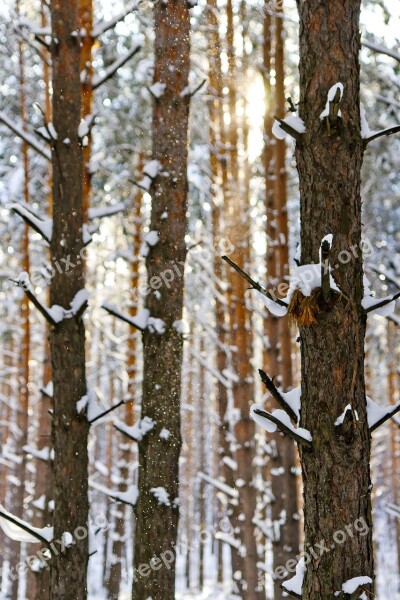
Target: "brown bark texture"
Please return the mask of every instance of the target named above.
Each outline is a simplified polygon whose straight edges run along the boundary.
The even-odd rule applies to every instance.
[[[187,178],[189,95],[187,91],[190,62],[190,15],[186,0],[176,0],[165,4],[161,2],[154,5],[155,53],[154,81],[165,85],[164,93],[154,100],[152,130],[153,160],[158,160],[167,176],[159,174],[153,181],[151,189],[152,205],[150,230],[159,232],[159,243],[149,247],[146,261],[148,281],[167,273],[171,282],[160,286],[157,294],[151,292],[147,297],[146,305],[152,317],[163,319],[166,331],[161,334],[148,327],[143,334],[143,379],[142,418],[150,417],[156,425],[139,443],[139,497],[136,509],[136,528],[133,593],[133,600],[173,600],[175,593],[175,565],[174,546],[177,540],[179,511],[179,458],[181,446],[180,413],[181,375],[183,352],[183,337],[175,323],[182,319],[184,291],[184,265],[186,257],[185,237],[188,182]],[[161,560],[162,556],[171,558],[168,565],[162,562],[145,577],[142,565],[149,565],[152,558]],[[168,495],[167,503],[160,503],[153,491],[157,488],[164,488]],[[159,438],[163,427],[170,431],[168,440]]]
[[[345,581],[358,576],[373,576],[373,560],[370,488],[370,436],[367,421],[364,373],[364,354],[365,320],[361,304],[363,293],[362,271],[360,173],[363,155],[363,143],[360,131],[360,86],[359,63],[360,36],[359,29],[360,0],[322,2],[318,0],[298,1],[300,21],[300,116],[305,121],[306,131],[297,144],[296,154],[300,183],[301,205],[301,264],[318,263],[321,240],[329,233],[334,234],[330,262],[334,269],[333,276],[342,294],[334,294],[329,302],[321,302],[317,324],[301,328],[302,397],[301,426],[307,428],[313,436],[312,449],[301,448],[301,457],[304,491],[305,547],[314,549],[306,568],[302,597],[308,600],[333,600]],[[320,121],[320,115],[326,106],[328,90],[339,81],[345,86],[341,107],[342,117]],[[348,403],[352,405],[353,419],[339,427],[334,424]],[[347,264],[340,263],[339,252],[357,248]],[[369,528],[367,535],[356,530],[361,518]],[[345,541],[338,543],[338,531],[345,531]],[[328,550],[323,552],[318,545],[323,540]],[[368,596],[373,585],[364,585]]]
[[[53,230],[51,244],[51,259],[62,266],[65,260],[72,260],[73,268],[55,269],[50,288],[50,303],[68,309],[75,295],[84,287],[83,266],[82,147],[78,132],[81,115],[80,40],[79,2],[72,0],[65,2],[54,0],[51,4],[52,40],[51,49],[53,76],[53,122],[58,137],[52,144],[53,188]],[[77,412],[77,403],[86,393],[85,356],[85,333],[81,311],[71,318],[65,319],[50,328],[50,339],[54,392],[54,410],[52,428],[52,440],[55,453],[54,464],[54,536],[59,540],[65,531],[73,535],[78,528],[88,528],[88,467],[87,444],[89,425],[85,414]],[[87,597],[86,572],[88,557],[88,535],[81,539],[74,539],[75,544],[53,558],[51,564],[51,581],[50,598],[60,600],[83,600]],[[82,529],[78,533],[82,538]]]

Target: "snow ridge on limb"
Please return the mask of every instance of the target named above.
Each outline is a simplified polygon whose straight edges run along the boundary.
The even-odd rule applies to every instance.
[[[381,407],[372,400],[371,398],[367,397],[367,405],[368,423],[371,434],[373,432],[383,424],[397,414],[400,410],[400,400],[396,405],[388,407]]]
[[[137,44],[137,45],[130,49],[126,54],[115,61],[107,68],[105,72],[102,76],[98,76],[93,79],[92,85],[94,90],[98,88],[114,76],[115,73],[123,66],[134,56],[140,51],[142,47],[141,44]]]
[[[24,130],[22,126],[19,126],[2,111],[0,111],[0,122],[2,122],[12,131],[20,138],[24,141],[33,149],[48,161],[52,160],[51,159],[51,153],[49,149],[41,144],[28,132]]]
[[[117,490],[113,490],[106,487],[90,479],[89,483],[90,487],[104,494],[110,498],[116,501],[126,505],[134,507],[136,505],[138,494],[138,486],[132,484],[125,493]]]
[[[278,429],[296,442],[310,448],[312,447],[312,434],[307,430],[300,427],[295,428],[290,421],[288,414],[283,410],[279,409],[269,413],[263,409],[261,405],[256,404],[251,407],[250,414],[254,421],[270,433],[274,433]]]
[[[18,203],[14,203],[9,206],[9,209],[13,211],[17,214],[35,231],[40,234],[43,239],[49,244],[50,244],[52,236],[52,219],[44,219],[33,212],[24,206]]]

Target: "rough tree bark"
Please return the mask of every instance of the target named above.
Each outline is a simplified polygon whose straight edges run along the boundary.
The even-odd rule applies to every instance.
[[[317,324],[300,328],[302,364],[302,397],[301,426],[307,428],[313,436],[313,449],[301,449],[301,458],[304,488],[305,546],[316,548],[323,539],[330,551],[312,557],[306,568],[302,597],[308,600],[330,600],[348,579],[359,576],[373,577],[373,554],[371,525],[370,438],[367,421],[364,374],[364,357],[365,317],[361,305],[363,294],[363,267],[360,247],[361,225],[360,173],[363,155],[363,142],[360,131],[359,24],[360,0],[332,0],[327,3],[320,0],[298,0],[300,22],[300,100],[299,113],[305,122],[306,130],[297,144],[296,154],[300,183],[301,205],[301,264],[319,263],[320,242],[326,234],[333,233],[331,263],[335,268],[334,277],[341,291],[341,295],[333,295],[328,303],[321,302]],[[338,82],[343,82],[344,92],[341,108],[342,118],[331,118],[330,127],[319,117],[326,104],[329,89]],[[351,426],[335,427],[335,422],[347,404],[351,404],[354,412]],[[340,264],[339,252],[353,247],[359,249],[347,264]],[[346,526],[353,527],[353,535],[347,534],[343,544],[335,543],[335,531],[346,531]],[[369,527],[367,536],[355,531],[353,523],[362,518]],[[372,585],[364,585],[367,595],[372,591]]]
[[[79,2],[75,0],[65,2],[51,1],[52,40],[51,49],[53,76],[53,121],[57,136],[52,145],[53,187],[53,230],[51,244],[51,258],[60,265],[66,264],[64,260],[72,260],[74,268],[55,269],[50,288],[50,303],[68,309],[73,298],[84,286],[83,268],[82,147],[78,132],[81,115],[80,52],[80,37]],[[80,309],[72,318],[63,320],[50,328],[50,339],[54,392],[54,409],[52,431],[52,440],[55,453],[54,464],[54,535],[59,540],[64,532],[69,532],[73,535],[76,528],[88,528],[88,466],[87,443],[89,425],[85,414],[77,412],[77,403],[86,393],[85,356],[85,332]],[[86,572],[88,557],[88,537],[86,536],[52,560],[50,598],[56,600],[84,600],[87,594],[86,583]]]
[[[164,84],[165,88],[162,94],[154,98],[152,131],[153,157],[168,175],[156,175],[151,187],[152,207],[150,230],[158,232],[159,242],[149,248],[146,263],[149,282],[165,273],[170,274],[171,283],[162,285],[156,294],[152,292],[147,296],[146,306],[152,317],[163,319],[166,331],[161,334],[148,326],[143,334],[143,380],[142,417],[152,418],[156,426],[139,442],[139,499],[136,507],[135,570],[132,596],[134,600],[173,600],[175,593],[175,557],[171,558],[168,569],[163,563],[147,577],[137,571],[142,564],[150,564],[151,558],[174,555],[173,549],[177,539],[179,511],[178,503],[179,489],[178,473],[181,444],[180,417],[181,377],[183,341],[177,321],[182,319],[184,288],[184,265],[186,257],[185,235],[186,231],[188,130],[190,95],[187,91],[190,62],[190,16],[187,0],[175,0],[168,3],[157,2],[154,7],[155,57],[154,83]],[[154,488],[164,488],[169,497],[163,505],[156,497]],[[159,437],[163,427],[171,432],[167,440]]]

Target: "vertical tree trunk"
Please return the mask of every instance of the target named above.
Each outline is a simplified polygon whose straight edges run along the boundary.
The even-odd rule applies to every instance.
[[[93,69],[92,52],[94,41],[92,33],[93,29],[93,0],[81,0],[79,8],[80,12],[80,24],[82,36],[82,40],[81,55],[80,59],[81,63],[81,73],[85,75],[82,79],[82,109],[81,114],[82,120],[90,116],[92,111],[93,97],[93,87],[92,83],[93,75]],[[90,167],[89,167],[91,155],[92,143],[92,137],[89,131],[87,142],[82,151],[83,165],[83,190],[82,194],[83,202],[83,210],[84,222],[86,222],[90,205],[91,181]]]
[[[82,147],[78,132],[81,115],[80,42],[79,2],[72,0],[65,2],[51,1],[52,40],[51,49],[53,73],[53,123],[58,136],[52,145],[53,183],[53,228],[51,244],[51,258],[62,266],[69,258],[75,266],[66,270],[55,268],[50,290],[50,303],[68,309],[76,294],[84,288],[83,265],[82,156]],[[55,453],[54,466],[54,536],[57,540],[66,532],[83,534],[78,528],[88,528],[88,466],[87,443],[89,427],[86,416],[83,412],[78,414],[77,403],[86,394],[85,355],[85,333],[81,309],[71,318],[65,319],[50,329],[50,343],[53,373],[54,403],[52,438]],[[51,598],[59,600],[85,600],[87,595],[86,574],[88,555],[88,539],[87,535],[53,559],[51,570]]]
[[[234,427],[236,448],[237,480],[240,481],[238,506],[234,510],[234,527],[238,529],[240,541],[245,551],[245,556],[239,556],[239,572],[235,577],[241,593],[246,600],[260,600],[262,595],[258,588],[258,579],[256,566],[257,558],[257,551],[253,521],[256,507],[256,490],[254,485],[252,464],[255,454],[255,425],[249,415],[249,407],[253,397],[253,382],[249,348],[249,340],[251,329],[244,299],[246,287],[244,281],[229,270],[230,298],[230,345],[234,348],[233,361],[238,380],[233,383],[234,406],[241,415]],[[240,191],[238,152],[237,103],[235,63],[234,32],[234,21],[232,1],[227,0],[227,44],[229,104],[230,123],[228,139],[230,148],[229,179],[227,193],[225,199],[227,230],[228,236],[239,241],[235,254],[235,261],[244,270],[248,259],[249,233],[249,207],[244,206]]]
[[[273,532],[273,565],[275,570],[286,565],[288,561],[296,557],[299,551],[299,530],[296,470],[296,454],[293,442],[279,433],[274,435],[275,447],[272,463],[275,468],[271,469],[272,508]],[[275,274],[279,282],[287,282],[289,273],[289,236],[287,199],[286,143],[284,139],[276,139],[274,145],[274,189],[275,233],[276,247],[272,250],[276,256],[277,268]],[[274,49],[275,67],[275,114],[281,118],[285,117],[285,100],[284,35],[283,10],[280,5],[275,21],[275,45]],[[292,386],[291,332],[287,317],[275,321],[280,344],[279,370],[281,387],[286,393]],[[274,599],[280,600],[286,596],[281,588],[281,580],[276,579],[274,585]],[[273,316],[268,315],[268,320],[273,320]]]
[[[340,264],[339,251],[360,248],[361,222],[360,173],[363,155],[363,143],[360,132],[359,59],[360,39],[359,26],[360,0],[349,1],[333,0],[323,5],[317,0],[298,2],[300,22],[300,115],[305,122],[306,130],[297,145],[296,153],[300,182],[301,206],[301,264],[319,263],[320,243],[326,234],[333,234],[331,264],[335,267],[334,276],[342,294],[333,296],[330,303],[320,302],[319,323],[300,329],[302,360],[302,397],[301,426],[307,428],[313,436],[313,449],[302,448],[301,457],[304,487],[305,545],[315,548],[323,539],[330,551],[316,554],[307,565],[302,594],[308,600],[324,600],[332,598],[347,580],[359,576],[374,577],[371,522],[370,479],[370,436],[367,420],[364,375],[364,355],[365,317],[360,304],[363,296],[362,261],[361,251],[346,264]],[[333,119],[330,127],[319,117],[326,104],[328,91],[336,82],[343,82],[344,92],[341,108],[342,118]],[[348,403],[358,415],[349,427],[335,427],[335,422]],[[353,527],[353,535],[347,534],[343,544],[336,543],[335,531],[346,531],[346,526]],[[356,531],[353,524],[362,518],[370,528],[367,536]],[[364,585],[367,594],[372,591],[372,585]]]
[[[177,321],[181,320],[183,307],[187,191],[188,121],[190,98],[187,91],[190,62],[190,23],[189,10],[186,0],[177,0],[165,4],[161,2],[154,5],[155,61],[154,82],[166,86],[162,94],[154,100],[152,133],[153,139],[153,159],[158,161],[167,176],[158,175],[153,181],[151,189],[152,207],[150,230],[158,232],[159,241],[153,246],[149,245],[146,263],[149,282],[164,273],[174,274],[173,282],[160,286],[157,294],[151,292],[147,297],[146,305],[152,317],[162,319],[166,326],[163,334],[148,326],[143,334],[143,379],[142,418],[149,417],[156,425],[139,443],[139,497],[136,509],[136,527],[133,594],[134,600],[173,600],[175,593],[175,566],[174,545],[177,539],[179,511],[179,459],[181,444],[180,418],[181,374],[183,351],[183,341]],[[149,565],[152,558],[162,556],[171,558],[168,568],[163,562],[146,577],[138,571],[142,564]],[[163,427],[170,432],[168,439],[159,438]],[[164,500],[157,500],[157,488],[166,493]]]

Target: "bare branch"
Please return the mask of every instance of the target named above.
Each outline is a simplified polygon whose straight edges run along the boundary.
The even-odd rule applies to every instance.
[[[127,54],[121,57],[111,64],[106,70],[104,76],[95,77],[93,78],[92,85],[93,89],[95,90],[102,85],[107,81],[124,65],[135,55],[140,51],[142,47],[141,45],[137,45],[130,50]]]
[[[271,414],[258,408],[253,410],[254,414],[262,417],[270,421],[276,425],[280,430],[283,433],[298,443],[307,447],[310,448],[312,447],[312,442],[293,431],[277,418]]]
[[[257,282],[255,281],[248,275],[235,263],[227,256],[220,257],[231,266],[235,270],[250,284],[252,289],[254,289],[258,291],[272,301],[283,307],[287,308],[287,304],[283,301],[278,298],[275,298]]]
[[[374,133],[364,140],[364,145],[366,146],[367,145],[374,140],[384,136],[389,136],[394,134],[400,132],[400,125],[399,125],[388,128],[387,128],[378,132]]]
[[[298,418],[295,412],[285,400],[279,391],[274,384],[272,379],[268,377],[268,376],[263,370],[259,369],[259,374],[262,382],[265,386],[268,391],[271,395],[281,407],[289,416],[297,425]]]
[[[120,402],[106,410],[102,413],[100,414],[90,421],[89,422],[90,426],[91,425],[108,414],[112,412],[116,409],[118,408],[125,403],[122,399]]]
[[[189,95],[191,98],[199,91],[200,91],[207,81],[207,79],[203,79],[194,89],[194,90],[189,93]]]
[[[33,149],[37,152],[47,160],[50,161],[51,159],[51,153],[49,149],[41,145],[35,138],[35,137],[26,131],[7,116],[4,112],[0,111],[0,121],[4,123],[9,129],[29,145]]]

